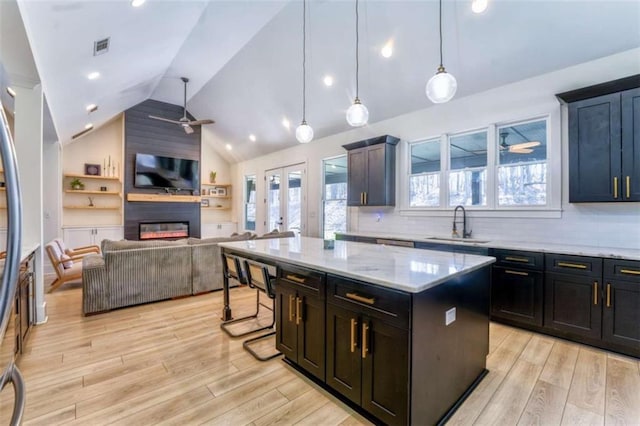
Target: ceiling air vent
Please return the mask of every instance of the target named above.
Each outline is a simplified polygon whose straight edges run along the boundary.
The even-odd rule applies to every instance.
[[[94,50],[93,55],[95,56],[103,54],[107,52],[108,52],[110,39],[108,36],[107,38],[95,41],[94,44]]]

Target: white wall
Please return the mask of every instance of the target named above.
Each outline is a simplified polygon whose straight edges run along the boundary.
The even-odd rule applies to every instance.
[[[60,227],[61,225],[61,194],[62,190],[61,171],[61,166],[62,146],[57,142],[43,142],[42,151],[43,149],[43,241],[46,243],[57,237],[61,237]],[[53,272],[51,266],[47,264],[45,268]]]
[[[201,183],[206,184],[210,183],[210,179],[209,175],[211,171],[216,171],[216,184],[232,184],[232,177],[229,163],[217,153],[215,147],[220,146],[224,143],[215,136],[208,126],[202,126],[201,153]],[[233,217],[232,210],[216,210],[203,208],[201,212],[201,224],[207,224],[233,221]],[[225,206],[233,207],[232,201],[224,200],[216,200]]]
[[[635,74],[640,73],[640,48],[504,86],[441,105],[433,106],[365,127],[345,132],[237,164],[232,167],[234,178],[234,190],[237,220],[242,223],[242,185],[244,175],[255,173],[258,177],[258,200],[264,199],[264,170],[306,161],[308,173],[308,236],[320,236],[321,206],[322,159],[344,153],[343,144],[385,134],[402,138],[399,155],[405,151],[403,144],[409,141],[482,127],[492,124],[544,115],[550,115],[549,164],[561,162],[555,169],[562,171],[549,177],[552,192],[560,199],[562,212],[543,217],[500,217],[489,212],[469,212],[469,221],[475,237],[505,240],[521,240],[633,248],[640,248],[640,203],[568,204],[568,136],[566,107],[561,107],[554,94]],[[450,234],[452,212],[425,212],[416,217],[401,214],[399,205],[395,208],[350,208],[349,231],[387,232],[429,236]],[[265,204],[258,202],[258,226],[262,225],[265,212]],[[398,183],[407,171],[397,168]],[[398,195],[404,189],[397,185]],[[425,107],[430,102],[425,98]]]

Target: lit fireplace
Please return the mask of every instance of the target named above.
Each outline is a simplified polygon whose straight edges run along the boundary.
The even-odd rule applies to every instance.
[[[166,239],[185,238],[189,236],[189,222],[160,222],[156,223],[139,223],[139,240],[158,239]]]

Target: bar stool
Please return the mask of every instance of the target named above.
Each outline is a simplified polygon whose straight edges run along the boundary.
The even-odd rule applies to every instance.
[[[260,331],[272,328],[273,324],[266,326],[254,328],[243,332],[234,332],[228,327],[232,325],[257,319],[261,305],[272,310],[270,307],[260,302],[260,292],[266,292],[266,287],[261,288],[247,280],[245,274],[242,269],[239,257],[224,253],[222,255],[223,279],[228,282],[229,279],[234,279],[243,284],[249,284],[249,286],[256,289],[256,310],[254,314],[224,322],[220,326],[222,330],[232,337],[240,337]]]
[[[275,300],[275,277],[271,276],[266,265],[254,262],[249,260],[245,260],[245,269],[249,285],[265,292],[272,301],[271,312],[272,310],[272,322],[270,327],[272,331],[262,335],[248,339],[243,342],[243,348],[253,355],[257,359],[261,361],[268,361],[282,354],[278,351],[266,356],[259,355],[251,346],[255,342],[260,341],[276,334],[275,327],[275,308],[274,304]]]

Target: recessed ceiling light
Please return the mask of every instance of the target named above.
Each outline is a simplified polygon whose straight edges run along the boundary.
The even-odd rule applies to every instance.
[[[229,151],[231,151],[233,147],[231,146],[233,145],[227,144],[226,143],[225,148]]]
[[[89,123],[85,125],[85,129],[88,130],[93,128],[93,124],[91,123]]]
[[[290,129],[290,125],[291,125],[289,120],[285,117],[282,121],[282,125],[288,130]]]
[[[131,6],[134,7],[138,7],[142,6],[145,2],[147,0],[131,0]]]
[[[488,4],[488,0],[473,0],[471,5],[473,13],[479,13],[477,14],[484,12],[487,8]]]
[[[6,90],[9,95],[13,98],[15,98],[16,94],[16,93],[11,87],[7,87]]]
[[[95,104],[90,104],[86,106],[86,109],[89,114],[90,113],[96,111],[98,108],[99,107]]]
[[[92,72],[87,75],[87,78],[90,80],[94,80],[99,78],[100,77],[100,73],[96,71],[97,72]]]
[[[333,77],[330,75],[325,75],[323,79],[323,84],[324,82],[325,86],[330,87],[333,85],[334,81]]]
[[[394,41],[390,40],[382,47],[381,51],[381,55],[385,58],[390,58],[393,54],[393,42]]]
[[[250,134],[249,137],[249,139],[253,142],[257,141],[256,140],[256,136],[254,134]]]

